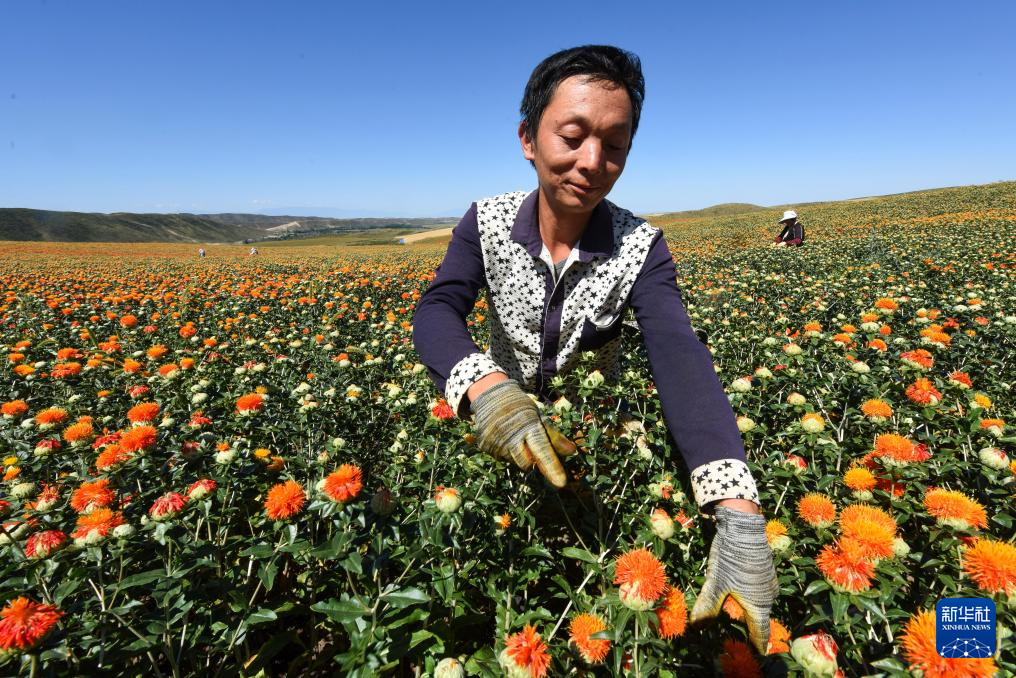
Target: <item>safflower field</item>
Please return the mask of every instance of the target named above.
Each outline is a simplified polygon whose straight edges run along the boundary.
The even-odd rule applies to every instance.
[[[412,309],[441,259],[443,243],[374,247],[267,243],[254,258],[241,246],[211,245],[204,260],[188,245],[0,243],[0,451],[4,472],[0,495],[0,672],[6,675],[234,676],[374,675],[905,676],[1016,676],[1016,427],[1016,183],[999,184],[797,207],[809,231],[802,248],[772,248],[778,210],[651,218],[667,232],[689,316],[704,333],[736,415],[760,494],[780,584],[767,656],[750,648],[740,608],[730,598],[716,623],[693,629],[686,620],[703,580],[712,524],[696,510],[679,456],[667,434],[636,327],[626,336],[627,370],[617,385],[583,369],[555,384],[564,397],[541,407],[582,450],[564,464],[572,481],[561,491],[477,452],[469,423],[453,417],[412,348]],[[988,597],[998,606],[999,650],[993,659],[940,659],[935,650],[935,603],[943,597]],[[481,298],[468,321],[479,344],[484,344],[486,303]],[[634,406],[627,417],[617,411],[622,398]]]

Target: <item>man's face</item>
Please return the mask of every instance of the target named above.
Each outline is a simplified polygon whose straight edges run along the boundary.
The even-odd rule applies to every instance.
[[[630,99],[625,89],[612,83],[589,81],[583,76],[572,76],[559,84],[542,116],[535,139],[529,139],[520,124],[519,133],[525,158],[534,162],[542,192],[552,210],[560,214],[588,214],[608,194],[624,169],[632,133],[632,111]]]

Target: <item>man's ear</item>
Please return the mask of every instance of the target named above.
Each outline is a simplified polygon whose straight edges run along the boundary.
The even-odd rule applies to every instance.
[[[518,129],[518,134],[525,159],[526,159],[532,162],[535,159],[534,144],[533,140],[529,138],[526,130],[526,126],[525,122],[520,122]]]

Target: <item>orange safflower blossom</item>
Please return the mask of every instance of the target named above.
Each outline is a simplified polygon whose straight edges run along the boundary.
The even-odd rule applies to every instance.
[[[71,535],[79,544],[94,544],[106,537],[114,529],[125,524],[122,514],[107,508],[99,508],[88,513],[82,514],[78,517],[75,531]]]
[[[3,403],[0,407],[0,414],[7,418],[11,418],[24,415],[29,409],[27,403],[23,400],[13,400]]]
[[[899,308],[898,304],[893,299],[886,297],[877,299],[874,306],[880,312],[890,314]]]
[[[825,427],[825,420],[819,413],[809,412],[802,416],[801,421],[801,425],[802,429],[809,433],[820,433]]]
[[[158,403],[152,402],[146,402],[134,406],[128,411],[127,416],[128,420],[135,424],[149,423],[155,420],[159,413],[160,407]]]
[[[82,370],[81,364],[77,362],[65,362],[55,364],[50,373],[51,377],[55,379],[60,379],[80,374]]]
[[[0,652],[24,652],[32,649],[52,630],[64,613],[53,605],[36,603],[25,597],[21,596],[9,602],[0,612]]]
[[[177,376],[180,367],[174,363],[168,363],[159,367],[158,374],[168,380],[172,379]]]
[[[35,559],[48,557],[52,553],[66,545],[68,538],[66,534],[59,530],[45,530],[30,535],[24,547],[25,555],[29,558]]]
[[[154,427],[147,425],[137,425],[122,434],[118,444],[126,451],[132,453],[138,452],[149,449],[156,443],[157,437],[157,431]]]
[[[630,551],[618,557],[616,562],[614,583],[619,585],[619,598],[626,607],[637,610],[648,610],[663,593],[667,583],[663,564],[647,549],[642,548]]]
[[[927,370],[932,368],[934,364],[934,359],[931,353],[924,349],[917,349],[902,353],[900,357],[904,363],[914,368],[922,371]]]
[[[760,666],[754,655],[753,651],[745,642],[727,637],[723,644],[723,652],[719,658],[720,669],[724,678],[763,678],[763,674]]]
[[[589,664],[599,664],[605,659],[610,647],[610,639],[590,639],[591,635],[604,631],[607,627],[603,619],[598,615],[587,613],[581,613],[572,618],[569,628],[569,641],[574,645],[585,662]]]
[[[522,631],[511,635],[506,638],[506,646],[499,657],[499,662],[508,675],[512,678],[541,678],[546,675],[550,662],[550,657],[546,645],[539,634],[532,625],[527,624]]]
[[[66,428],[63,432],[63,439],[69,443],[74,447],[80,447],[85,445],[93,439],[94,435],[94,430],[90,422],[86,421],[80,421]]]
[[[970,375],[965,372],[960,372],[958,370],[949,374],[949,383],[964,389],[969,388],[973,388],[973,381],[970,380]]]
[[[1006,425],[1004,420],[997,418],[992,419],[984,419],[979,422],[979,425],[981,429],[997,437],[1001,437]]]
[[[905,437],[897,434],[887,433],[876,437],[874,444],[874,455],[888,465],[904,466],[911,463],[926,460],[926,448],[921,448]]]
[[[149,510],[149,514],[153,520],[158,521],[168,520],[176,516],[185,506],[189,498],[176,492],[169,492],[156,499]]]
[[[862,504],[854,504],[843,509],[840,514],[840,525],[842,535],[856,542],[861,548],[861,552],[869,559],[875,560],[893,557],[893,544],[897,527],[894,520],[887,514],[880,509]]]
[[[770,618],[770,637],[767,646],[767,655],[789,652],[790,648],[789,644],[790,636],[789,630],[780,622],[774,618]]]
[[[70,502],[71,508],[80,513],[84,513],[109,506],[115,499],[115,494],[109,487],[109,480],[101,479],[96,481],[84,483],[73,492]]]
[[[871,421],[875,423],[881,423],[893,416],[893,410],[891,406],[883,400],[877,399],[870,399],[863,403],[861,407],[862,413]]]
[[[929,514],[937,519],[938,524],[965,530],[987,527],[986,511],[983,505],[960,492],[938,488],[929,488],[925,495],[923,502],[925,507]]]
[[[306,500],[306,495],[302,486],[294,480],[289,480],[271,487],[264,504],[267,516],[275,520],[285,520],[300,512]]]
[[[667,586],[663,595],[660,606],[655,610],[659,624],[658,631],[661,638],[668,639],[681,636],[685,633],[688,617],[686,598],[682,590],[678,588]]]
[[[822,528],[831,526],[836,516],[836,509],[830,499],[824,495],[817,493],[810,493],[799,499],[797,510],[798,514],[804,521],[813,526]]]
[[[767,522],[765,529],[768,544],[774,552],[781,552],[787,549],[791,544],[791,540],[788,534],[788,529],[786,525],[779,520],[774,519]]]
[[[322,481],[321,490],[331,499],[336,502],[343,503],[353,500],[360,494],[362,487],[362,471],[359,467],[349,464],[343,464],[335,471],[330,474]]]
[[[924,378],[920,378],[906,388],[906,394],[909,399],[916,404],[933,406],[939,403],[942,398],[942,394],[936,388],[931,380]]]
[[[248,415],[253,414],[259,411],[263,408],[265,399],[264,395],[259,393],[249,393],[238,398],[236,402],[236,411],[242,415]]]
[[[851,467],[844,475],[843,480],[844,484],[856,494],[863,495],[869,500],[871,497],[871,492],[877,485],[877,480],[870,470],[862,466]]]
[[[745,613],[744,609],[738,601],[732,596],[728,596],[722,605],[723,611],[734,621],[743,621],[745,618]]]
[[[816,558],[816,563],[825,578],[836,591],[854,593],[868,590],[871,586],[875,568],[871,560],[865,556],[863,546],[849,537],[842,537],[833,544],[827,544]]]
[[[963,571],[975,582],[978,588],[989,593],[1001,593],[1011,596],[1016,596],[1016,547],[1009,543],[987,539],[978,539],[973,545],[963,550],[961,558]]]
[[[991,409],[993,405],[993,401],[989,397],[982,393],[975,393],[972,401],[970,404],[971,409],[979,408],[984,409]]]
[[[68,418],[68,413],[61,408],[53,407],[41,411],[36,414],[34,418],[39,429],[44,431],[52,428],[57,424],[61,423]]]
[[[187,492],[187,496],[189,500],[197,501],[203,498],[217,489],[217,484],[215,480],[205,478],[194,482],[189,488]]]
[[[132,455],[117,444],[110,444],[105,446],[97,458],[95,464],[97,470],[102,471],[106,471],[123,464],[131,460]]]

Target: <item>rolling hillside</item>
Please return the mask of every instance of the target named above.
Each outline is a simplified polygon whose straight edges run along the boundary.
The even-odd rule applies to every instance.
[[[397,219],[371,218],[340,219],[294,216],[273,216],[253,214],[157,214],[64,212],[18,208],[0,208],[0,240],[66,242],[189,242],[193,243],[236,242],[245,240],[286,239],[374,230],[380,228],[425,229],[448,225],[449,219],[431,218]]]

